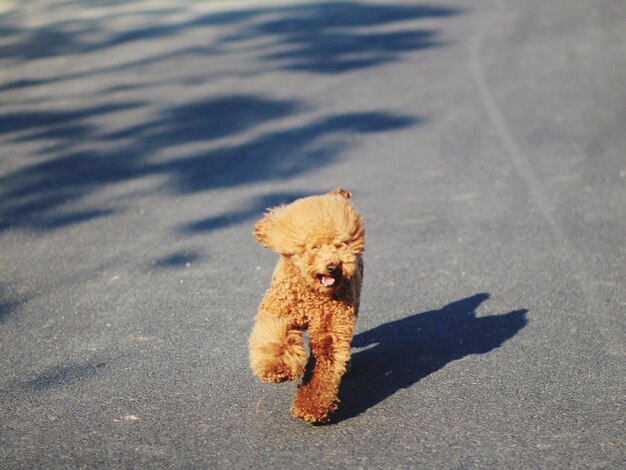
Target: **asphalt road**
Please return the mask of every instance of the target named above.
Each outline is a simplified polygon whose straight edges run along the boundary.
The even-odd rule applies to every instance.
[[[624,411],[626,279],[626,10],[623,0],[469,1],[415,2],[105,1],[1,2],[0,19],[0,468],[625,468]],[[289,416],[295,384],[261,385],[248,370],[246,343],[257,305],[269,283],[275,256],[253,241],[251,229],[266,207],[340,186],[350,189],[368,230],[365,281],[351,372],[342,382],[340,410],[330,425],[310,426]]]

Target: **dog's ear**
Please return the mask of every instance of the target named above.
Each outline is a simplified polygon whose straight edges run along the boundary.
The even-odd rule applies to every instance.
[[[329,193],[329,194],[334,195],[339,195],[347,199],[350,199],[352,194],[351,193],[351,192],[346,190],[342,188],[337,188]]]
[[[257,241],[265,247],[279,254],[286,255],[293,255],[297,250],[297,245],[294,239],[294,234],[289,231],[287,226],[282,222],[282,218],[283,207],[279,207],[268,211],[263,218],[255,225],[253,233]]]
[[[268,240],[270,237],[269,232],[271,232],[271,226],[273,222],[273,215],[271,211],[268,211],[265,215],[260,221],[256,223],[253,233],[257,241],[267,248],[272,248],[269,245]]]

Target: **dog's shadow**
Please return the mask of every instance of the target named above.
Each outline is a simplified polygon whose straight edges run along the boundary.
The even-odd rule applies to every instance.
[[[367,348],[353,353],[350,372],[343,378],[339,393],[341,404],[331,422],[336,422],[356,416],[386,399],[401,389],[408,387],[451,362],[472,354],[484,354],[498,347],[518,333],[527,323],[526,310],[522,309],[499,315],[476,317],[476,309],[489,298],[489,294],[481,293],[449,304],[441,309],[417,314],[381,325],[354,336],[352,344],[353,348]]]

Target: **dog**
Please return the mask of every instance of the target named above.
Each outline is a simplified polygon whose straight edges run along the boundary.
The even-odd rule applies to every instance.
[[[274,271],[270,288],[259,305],[249,342],[249,355],[251,370],[264,382],[293,381],[303,376],[291,408],[291,414],[309,423],[324,423],[338,407],[338,389],[350,359],[350,346],[358,312],[364,267],[362,255],[365,248],[365,232],[362,218],[350,202],[351,193],[340,188],[329,193],[302,198],[289,204],[270,209],[254,228],[256,240],[279,255],[278,263]],[[308,359],[303,339],[303,331],[308,332],[310,353]]]

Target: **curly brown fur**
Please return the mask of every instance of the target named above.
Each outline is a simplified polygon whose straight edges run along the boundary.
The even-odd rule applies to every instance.
[[[278,382],[295,380],[304,374],[291,409],[294,416],[313,423],[325,421],[338,405],[337,395],[340,381],[350,357],[350,345],[358,311],[363,272],[362,254],[365,247],[365,234],[361,217],[349,201],[350,193],[340,188],[327,194],[299,199],[290,204],[271,209],[255,226],[254,235],[261,244],[279,254],[279,260],[272,277],[272,282],[259,307],[249,342],[250,364],[254,373],[264,382]],[[303,340],[304,330],[308,331],[310,355],[308,362]]]

